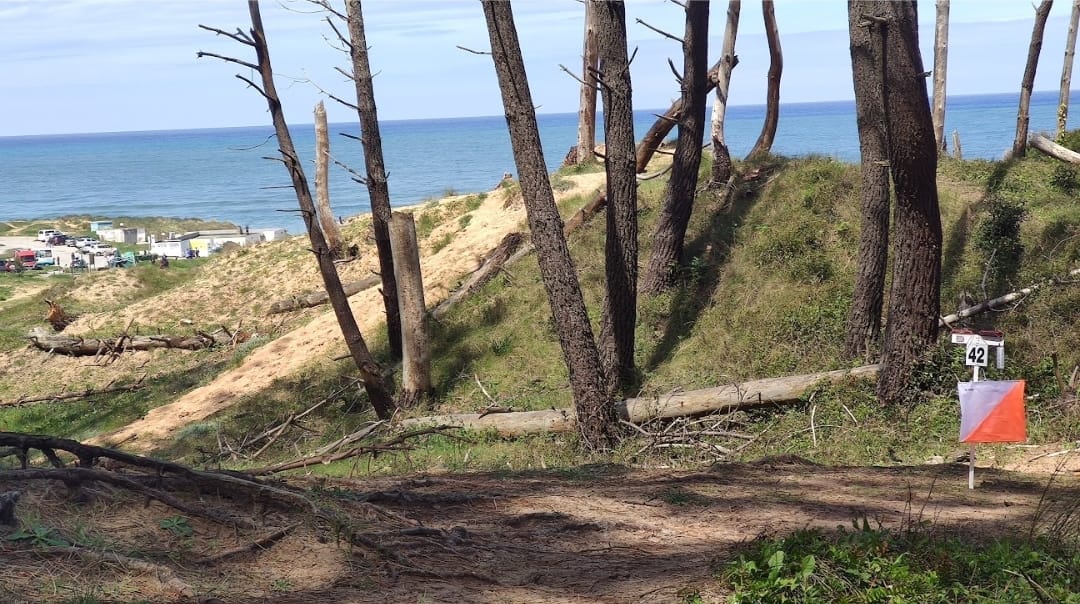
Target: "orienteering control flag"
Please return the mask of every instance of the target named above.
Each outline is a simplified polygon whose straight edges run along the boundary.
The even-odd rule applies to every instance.
[[[1019,442],[1027,440],[1024,401],[1025,380],[995,381],[959,382],[958,389],[961,411],[960,441],[967,443]]]

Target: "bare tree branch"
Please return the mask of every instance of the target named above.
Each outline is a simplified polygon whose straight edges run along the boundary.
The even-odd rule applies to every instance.
[[[225,36],[243,44],[254,47],[255,44],[251,37],[241,29],[237,28],[236,33],[232,33],[219,29],[199,24],[198,27],[205,30],[215,33],[217,35]]]
[[[667,61],[671,71],[681,86],[683,82],[683,78],[670,58],[668,58]]]
[[[456,45],[456,49],[457,48],[470,53],[480,55],[491,55],[491,52],[474,50],[460,45]]]
[[[681,44],[685,43],[683,39],[674,35],[664,31],[651,25],[639,18],[636,21],[636,22],[657,33],[672,40],[679,42]]]
[[[204,51],[197,51],[197,58],[210,57],[219,59],[224,61],[241,65],[254,70],[259,70],[258,65],[232,57]]]

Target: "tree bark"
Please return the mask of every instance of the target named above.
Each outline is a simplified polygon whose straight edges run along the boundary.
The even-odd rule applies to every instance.
[[[1080,164],[1080,154],[1054,142],[1042,135],[1037,134],[1032,136],[1029,141],[1030,146],[1040,151],[1049,156],[1069,163]]]
[[[402,376],[403,390],[399,398],[402,409],[412,407],[432,393],[429,340],[426,318],[426,309],[419,254],[413,217],[411,213],[393,212],[389,225],[398,290],[399,314],[401,318],[403,351],[402,364]]]
[[[656,115],[657,119],[642,138],[636,148],[636,172],[640,174],[645,172],[651,159],[665,138],[676,125],[681,122],[683,114],[683,101],[680,95],[663,115]],[[721,66],[722,59],[712,66],[708,73],[706,87],[706,95],[712,92],[718,81],[718,72]]]
[[[1031,95],[1042,45],[1045,27],[1052,5],[1052,0],[1043,0],[1036,9],[1036,15],[1025,69],[1022,81],[1020,98],[1017,119],[1017,129],[1011,154],[1012,158],[1021,158],[1025,156],[1026,152],[1030,117],[1029,112]]]
[[[673,285],[681,262],[686,229],[690,218],[697,186],[701,157],[701,143],[704,132],[704,116],[708,86],[707,67],[707,47],[709,3],[701,0],[686,3],[686,24],[683,42],[684,64],[682,80],[682,106],[686,109],[679,123],[679,134],[670,176],[665,193],[664,203],[658,218],[653,241],[653,247],[642,289],[646,294],[658,294]]]
[[[775,14],[773,0],[763,0],[762,5],[765,29],[770,53],[770,66],[768,72],[768,80],[765,119],[761,133],[753,148],[747,156],[747,160],[762,158],[770,153],[778,125],[780,104],[780,87],[783,65],[782,53]]]
[[[738,61],[735,49],[741,6],[741,0],[729,0],[725,33],[719,67],[715,72],[710,72],[710,77],[715,73],[716,92],[711,119],[711,132],[713,159],[711,178],[711,185],[715,187],[725,185],[732,176],[732,162],[729,148],[726,143],[724,131],[726,111],[732,72]]]
[[[601,320],[600,355],[609,395],[613,396],[636,381],[634,356],[637,309],[638,247],[638,208],[631,79],[627,49],[625,6],[622,1],[588,0],[597,22],[600,66],[599,77],[602,95],[605,139],[606,207],[605,269],[606,287]]]
[[[392,354],[396,359],[402,356],[401,329],[393,257],[388,225],[391,217],[390,197],[381,141],[381,137],[361,4],[361,0],[346,0],[346,12],[350,42],[349,48],[353,66],[353,78],[355,85],[358,115],[361,127],[361,140],[365,158],[366,180],[372,214],[372,221],[382,280],[382,294],[387,321],[389,345]]]
[[[1071,75],[1074,62],[1077,31],[1080,24],[1080,0],[1074,0],[1072,8],[1065,50],[1059,97],[1058,120],[1056,138],[1060,139],[1066,130],[1071,86]]]
[[[879,341],[888,258],[890,189],[888,153],[884,119],[886,92],[883,74],[886,68],[884,50],[887,28],[873,20],[883,18],[883,2],[871,1],[849,3],[849,33],[861,161],[861,221],[859,250],[852,305],[848,317],[845,335],[845,354],[849,359],[866,355]]]
[[[580,100],[576,164],[591,163],[595,161],[594,153],[596,145],[596,116],[597,88],[596,71],[599,66],[598,60],[599,52],[595,8],[592,2],[585,2],[585,19],[583,39],[583,55],[582,82]]]
[[[394,403],[386,386],[383,369],[371,355],[361,334],[341,285],[340,279],[324,237],[315,220],[316,210],[308,183],[291,138],[279,97],[276,90],[270,58],[260,12],[258,0],[248,0],[249,11],[252,22],[250,41],[243,41],[255,49],[262,88],[258,89],[267,102],[279,144],[282,161],[289,173],[309,238],[324,284],[349,351],[360,373],[370,400],[380,419],[388,419],[393,415]]]
[[[937,0],[936,7],[933,85],[933,122],[935,141],[939,154],[939,158],[943,157],[947,148],[947,144],[944,134],[946,99],[947,67],[949,20],[950,0]]]
[[[719,413],[801,402],[808,389],[822,383],[834,384],[851,379],[874,379],[878,369],[877,364],[852,369],[777,378],[768,378],[694,391],[676,392],[658,397],[633,398],[616,403],[619,417],[625,421],[638,424],[651,420]],[[402,429],[412,429],[429,425],[458,427],[478,431],[495,430],[500,436],[511,437],[529,434],[570,432],[574,430],[576,417],[573,409],[549,409],[551,410],[483,414],[454,414],[407,419],[402,422]]]
[[[548,296],[556,329],[567,365],[583,444],[590,449],[607,449],[613,444],[617,431],[613,401],[605,394],[599,355],[574,266],[562,231],[563,227],[548,178],[534,110],[510,3],[499,0],[485,0],[482,4],[490,40],[492,56],[498,80],[528,220],[543,282]]]
[[[315,113],[315,147],[316,151],[315,166],[315,182],[317,202],[317,213],[318,221],[333,257],[340,257],[343,248],[341,234],[330,204],[328,177],[329,169],[329,142],[327,120],[324,104],[321,100],[316,106]]]
[[[877,386],[878,397],[886,404],[893,405],[901,402],[915,362],[936,337],[940,298],[941,256],[942,234],[936,182],[936,151],[929,102],[923,77],[924,69],[918,42],[917,16],[915,2],[884,2],[887,29],[885,83],[885,120],[891,173],[896,200],[893,256],[894,262],[882,359],[882,369]]]

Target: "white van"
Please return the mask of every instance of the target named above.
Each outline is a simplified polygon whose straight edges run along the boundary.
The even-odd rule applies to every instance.
[[[37,234],[36,240],[42,242],[47,242],[52,236],[56,235],[63,234],[61,231],[53,229],[45,229],[43,230],[39,230]]]

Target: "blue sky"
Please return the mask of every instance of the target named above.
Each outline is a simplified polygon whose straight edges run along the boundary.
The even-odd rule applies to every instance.
[[[270,122],[262,98],[233,77],[238,67],[194,56],[202,50],[252,59],[240,45],[197,28],[199,23],[227,30],[250,27],[245,0],[0,0],[0,136],[259,125]],[[463,53],[456,44],[484,51],[488,45],[480,4],[475,0],[365,0],[363,4],[380,118],[389,120],[502,114],[500,99],[490,57]],[[1027,0],[952,0],[949,66],[949,94],[969,94],[1018,91],[1035,11]],[[785,58],[782,102],[797,102],[851,99],[852,91],[846,29],[846,2],[839,0],[778,0],[776,10]],[[263,0],[262,9],[279,89],[290,122],[311,123],[311,110],[321,95],[308,80],[347,99],[352,85],[332,68],[347,67],[347,57],[329,43],[330,30],[304,0]],[[576,112],[579,86],[558,65],[579,69],[583,7],[577,0],[515,0],[514,9],[534,99],[540,112]],[[666,60],[682,61],[679,46],[633,21],[637,18],[678,35],[683,27],[682,9],[663,0],[630,0],[627,7],[630,45],[639,49],[632,68],[635,108],[664,108],[678,92]],[[731,103],[737,105],[763,103],[768,57],[758,1],[744,0],[737,49],[741,61],[733,76]],[[1052,11],[1035,89],[1058,88],[1070,2],[1058,1]],[[921,41],[928,70],[932,61],[933,1],[920,2]],[[727,2],[713,0],[709,60],[715,60],[723,32]],[[355,121],[355,113],[330,101],[326,104],[332,121]]]

